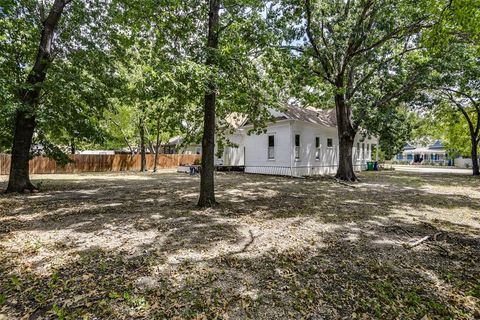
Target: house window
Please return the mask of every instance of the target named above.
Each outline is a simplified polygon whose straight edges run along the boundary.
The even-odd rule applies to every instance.
[[[199,155],[201,154],[201,147],[196,147],[196,154]]]
[[[296,160],[300,159],[300,135],[295,135],[295,158]]]
[[[365,145],[367,146],[366,153],[367,151],[366,155],[368,159],[369,158],[370,148],[370,144]]]
[[[360,157],[360,143],[357,143],[356,154],[356,158],[359,159]]]
[[[331,138],[327,138],[327,147],[329,148],[333,147],[333,139]]]
[[[365,159],[365,143],[362,143],[362,159]]]
[[[320,160],[320,137],[316,137],[315,140],[315,158],[316,160]]]
[[[269,135],[271,136],[268,136],[268,159],[270,160],[274,160],[275,158],[275,139],[273,135]]]

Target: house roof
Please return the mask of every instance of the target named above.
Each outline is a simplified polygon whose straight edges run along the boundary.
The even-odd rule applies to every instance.
[[[183,140],[184,139],[180,136],[175,136],[169,139],[167,144],[165,145],[174,145],[181,144]]]
[[[235,129],[237,129],[242,126],[246,123],[248,119],[246,115],[237,112],[233,112],[225,117],[225,122]]]
[[[163,146],[169,146],[173,147],[180,146],[184,143],[185,139],[185,138],[179,135],[177,136],[175,136],[169,139],[168,142],[160,144]],[[188,145],[199,145],[198,143],[192,142],[187,141]]]
[[[317,109],[310,107],[306,108],[289,105],[283,110],[269,110],[275,120],[292,120],[305,122],[313,124],[320,125],[328,127],[337,127],[336,113],[335,109],[331,109],[327,110]],[[242,126],[247,125],[251,124],[248,120],[243,122]]]
[[[407,143],[404,147],[404,150],[411,150],[415,149],[415,147]]]
[[[440,140],[436,140],[433,144],[428,147],[430,149],[444,149],[444,147],[441,141]]]
[[[412,145],[407,143],[404,147],[404,152],[411,153],[433,153],[444,152],[445,148],[440,140],[436,140],[433,144],[426,146],[427,147],[420,145],[414,146]]]
[[[305,108],[293,106],[288,106],[285,111],[281,112],[284,119],[301,121],[309,123],[321,125],[329,127],[337,127],[336,113],[335,109],[324,110],[312,108]]]

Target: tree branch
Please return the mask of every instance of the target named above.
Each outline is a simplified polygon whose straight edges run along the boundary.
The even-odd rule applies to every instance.
[[[311,29],[312,17],[311,4],[310,0],[305,0],[305,6],[307,23],[306,30],[307,36],[312,47],[316,55],[316,57],[321,63],[325,73],[326,77],[330,79],[331,81],[331,69],[328,62],[328,59],[321,53],[316,41],[312,33]]]
[[[370,45],[361,49],[359,49],[352,53],[351,56],[352,57],[356,56],[360,54],[371,50],[383,44],[389,40],[396,38],[404,32],[408,32],[410,33],[415,31],[416,30],[424,28],[430,27],[429,25],[425,26],[421,25],[421,22],[425,20],[425,18],[422,18],[409,25],[402,28],[397,29],[389,33],[377,41]]]
[[[415,48],[410,48],[404,50],[398,54],[391,57],[379,63],[376,68],[374,68],[366,75],[360,80],[357,83],[353,88],[351,93],[349,94],[349,98],[353,97],[354,95],[359,89],[369,78],[375,74],[375,72],[388,63],[404,55],[409,52],[422,49],[421,47],[413,47]]]

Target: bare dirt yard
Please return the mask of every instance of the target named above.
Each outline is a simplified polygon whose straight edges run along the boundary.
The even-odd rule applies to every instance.
[[[218,208],[202,210],[195,207],[200,178],[175,173],[46,175],[33,177],[43,192],[36,194],[0,195],[0,319],[382,319],[480,319],[480,180],[464,175],[433,173],[392,172],[361,173],[361,182],[353,185],[340,184],[329,178],[301,179],[228,173],[217,175]],[[0,188],[6,188],[4,176]]]

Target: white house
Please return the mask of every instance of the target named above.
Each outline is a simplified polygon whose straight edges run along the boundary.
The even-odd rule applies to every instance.
[[[234,134],[227,137],[236,147],[226,147],[221,157],[217,159],[217,163],[226,166],[244,166],[247,173],[271,174],[276,175],[301,176],[331,174],[337,172],[339,149],[335,110],[321,110],[288,106],[284,112],[270,111],[275,120],[267,125],[266,133],[260,134],[247,134],[252,125],[247,120],[238,126]],[[365,170],[367,161],[371,160],[373,150],[378,141],[374,138],[364,138],[358,133],[354,145],[354,167],[356,171]]]
[[[403,151],[395,156],[395,160],[412,164],[423,164],[427,163],[432,164],[448,164],[448,154],[440,140],[436,140],[432,145],[424,146],[419,144],[414,146],[409,144],[406,144]]]

